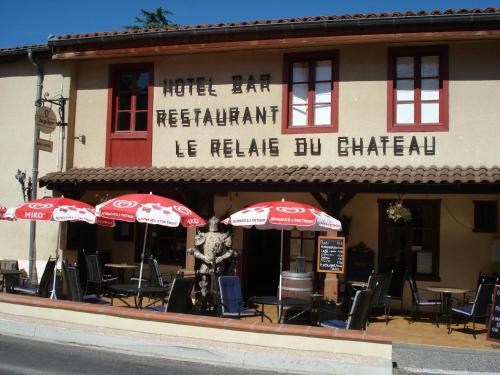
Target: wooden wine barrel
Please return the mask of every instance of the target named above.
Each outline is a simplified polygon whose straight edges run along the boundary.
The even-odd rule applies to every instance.
[[[282,297],[295,298],[307,300],[311,299],[311,295],[313,292],[313,272],[307,272],[301,273],[286,271],[282,271]]]

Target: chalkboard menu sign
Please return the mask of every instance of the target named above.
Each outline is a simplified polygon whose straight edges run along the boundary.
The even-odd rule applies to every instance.
[[[344,273],[345,257],[345,237],[336,237],[320,236],[318,239],[318,263],[317,272]]]
[[[494,289],[493,300],[491,308],[491,312],[490,316],[488,329],[487,334],[487,339],[493,341],[500,341],[500,285],[496,285]]]

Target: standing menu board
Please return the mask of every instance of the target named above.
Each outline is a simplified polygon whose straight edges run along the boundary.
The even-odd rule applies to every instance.
[[[493,299],[491,308],[491,312],[489,322],[487,333],[487,339],[493,341],[500,341],[500,285],[496,285],[494,288]]]
[[[336,237],[320,236],[318,239],[318,257],[317,272],[344,273],[345,259],[345,237]]]

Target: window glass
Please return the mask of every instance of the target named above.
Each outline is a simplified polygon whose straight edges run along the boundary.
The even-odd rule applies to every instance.
[[[117,131],[129,131],[130,129],[130,112],[119,112],[118,114]]]
[[[421,120],[423,124],[434,123],[438,123],[439,121],[439,103],[436,103],[433,102],[429,103],[422,103],[421,110]]]
[[[439,57],[437,56],[422,56],[421,59],[421,77],[438,77],[439,75]]]
[[[316,81],[330,81],[332,78],[332,65],[330,60],[327,60],[323,61],[318,61],[316,64],[316,71],[315,75]]]
[[[396,74],[397,78],[410,78],[414,76],[414,58],[412,57],[399,57],[397,58],[396,67]]]
[[[330,104],[318,104],[316,105],[315,106],[315,125],[327,125],[331,123],[331,108]]]
[[[118,110],[130,110],[131,108],[131,103],[132,97],[130,93],[120,93],[119,96]]]
[[[397,106],[397,123],[400,124],[410,124],[414,123],[414,106],[411,102],[410,104],[404,103],[398,103]]]
[[[424,100],[439,100],[439,79],[435,79],[431,78],[432,79],[422,79],[421,84],[421,99]]]
[[[294,84],[293,87],[293,96],[292,103],[295,104],[305,104],[307,103],[308,95],[308,85],[306,84]]]
[[[318,103],[330,103],[331,101],[331,82],[326,82],[328,83],[316,83],[315,86],[315,102]]]
[[[292,126],[302,126],[307,125],[307,107],[305,106],[293,106],[292,115]]]
[[[307,62],[297,62],[293,64],[293,82],[307,82],[308,80],[308,73],[309,71]]]
[[[119,77],[119,91],[122,93],[126,92],[130,92],[132,90],[133,76],[132,74],[121,74]]]
[[[138,112],[136,113],[135,124],[135,130],[138,131],[146,131],[147,129],[147,112]]]
[[[400,79],[396,81],[396,99],[399,101],[413,101],[414,99],[414,83],[413,79],[409,80],[405,79],[405,80]]]

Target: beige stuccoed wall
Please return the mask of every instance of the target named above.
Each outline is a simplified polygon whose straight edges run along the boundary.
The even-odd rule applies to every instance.
[[[32,175],[32,164],[36,85],[37,81],[35,68],[29,63],[27,57],[10,63],[0,62],[0,128],[2,132],[0,139],[0,203],[12,207],[22,203],[22,197],[20,185],[14,177],[18,168],[26,172],[27,177]],[[0,258],[7,259],[19,259],[20,267],[27,269],[28,265],[29,221],[21,220],[16,222],[0,221]],[[40,62],[45,74],[43,85],[43,93],[48,93],[50,98],[63,94],[67,98],[70,80],[67,68],[64,63],[48,61]],[[38,276],[41,276],[47,258],[55,253],[58,224],[49,222],[38,222],[37,229],[36,245]],[[58,167],[57,158],[60,143],[58,139],[58,128],[51,135],[43,134],[42,139],[51,139],[53,143],[53,153],[39,151],[39,177],[49,172],[56,171]],[[38,197],[52,196],[52,192],[42,188],[38,190]],[[53,108],[57,114],[57,109]]]
[[[245,52],[228,52],[157,57],[145,59],[127,59],[80,62],[78,78],[78,101],[76,111],[76,133],[87,134],[87,145],[75,144],[75,166],[104,166],[107,105],[108,70],[111,63],[150,61],[155,63],[155,80],[153,124],[153,166],[227,166],[294,165],[298,164],[359,166],[408,165],[492,166],[498,164],[498,143],[500,135],[496,130],[500,115],[496,99],[500,84],[500,41],[495,41],[449,42],[449,114],[450,119],[449,132],[387,133],[387,44],[339,46],[332,45],[330,49],[338,49],[340,58],[339,133],[295,135],[281,135],[282,95],[281,89],[283,53],[300,50],[280,50]],[[270,106],[279,106],[276,124],[272,124],[269,117],[266,125],[238,125],[222,127],[210,126],[170,127],[156,124],[156,110],[161,109],[189,109],[193,119],[193,108],[205,109],[209,107],[214,118],[216,108],[228,108],[235,105],[242,110],[248,105],[254,113],[255,106],[266,106],[270,118]],[[422,149],[424,137],[436,139],[436,154],[395,156],[391,147],[386,155],[352,155],[342,158],[337,152],[339,135],[354,138],[363,137],[365,148],[372,136],[378,137],[387,135],[391,138],[396,135],[404,136],[406,147],[414,134]],[[247,148],[254,137],[260,146],[262,139],[279,138],[280,157],[263,156],[223,158],[210,156],[210,142],[211,138],[226,139],[239,140],[242,148]],[[163,95],[163,80],[204,76],[212,79],[217,96],[202,96],[186,94],[182,97]],[[256,93],[232,94],[231,76],[238,74],[245,76],[252,74],[256,79],[266,73],[271,75],[270,92],[260,92],[258,84]],[[321,156],[294,156],[296,137],[321,138],[322,146]],[[185,151],[189,138],[197,143],[197,157],[176,157],[175,142]]]
[[[441,199],[440,246],[440,266],[439,271],[440,281],[418,282],[419,286],[423,288],[430,285],[443,285],[467,288],[472,290],[476,289],[477,277],[480,272],[498,272],[500,268],[500,263],[492,261],[491,254],[492,241],[498,238],[498,233],[477,233],[473,232],[474,211],[473,200],[498,200],[499,196],[481,195],[458,195],[410,194],[405,195],[405,199]],[[394,194],[357,194],[348,204],[341,214],[346,216],[351,217],[350,234],[347,247],[355,245],[362,241],[375,251],[375,268],[378,269],[378,228],[379,224],[378,213],[378,199],[395,199]],[[215,214],[221,216],[229,209],[234,212],[248,205],[264,201],[278,200],[283,199],[306,203],[319,207],[319,205],[309,193],[236,193],[232,192],[227,196],[217,196],[215,202]],[[243,228],[234,228],[233,246],[240,251],[243,247]],[[411,299],[409,290],[405,290],[405,303],[409,303]]]

